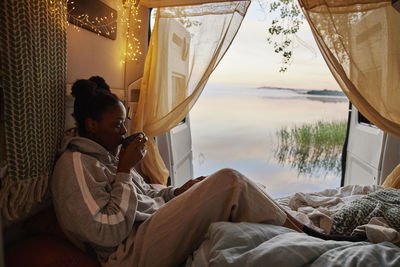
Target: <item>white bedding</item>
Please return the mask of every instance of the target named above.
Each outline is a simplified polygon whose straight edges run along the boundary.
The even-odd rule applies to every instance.
[[[397,231],[389,227],[382,218],[372,218],[369,224],[358,227],[355,231],[365,231],[370,242],[358,242],[354,243],[341,241],[326,241],[299,233],[283,227],[263,224],[245,223],[218,222],[211,225],[204,241],[201,245],[186,262],[186,267],[209,266],[317,266],[400,266],[400,249],[392,243],[399,243],[400,235]],[[330,189],[315,193],[298,193],[290,197],[276,200],[295,217],[301,221],[317,230],[329,233],[332,223],[330,216],[345,205],[369,193],[383,188],[379,186],[355,186],[348,186],[336,189]]]
[[[345,205],[367,194],[383,188],[382,186],[370,185],[363,186],[357,185],[352,185],[334,189],[327,189],[321,192],[305,193],[297,193],[289,197],[277,199],[278,203],[291,213],[290,214],[305,224],[325,233],[329,233],[332,223],[330,216],[334,213],[339,210]]]
[[[327,241],[299,233],[285,227],[264,224],[246,223],[216,222],[210,226],[206,239],[199,248],[186,262],[186,267],[203,267],[207,266],[230,267],[266,266],[289,267],[312,266],[316,267],[345,266],[400,266],[400,248],[388,242],[374,244],[367,242]]]

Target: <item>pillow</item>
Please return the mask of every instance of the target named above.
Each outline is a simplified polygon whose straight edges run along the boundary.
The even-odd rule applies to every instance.
[[[52,235],[61,238],[66,238],[58,223],[53,207],[54,206],[50,204],[50,205],[46,207],[42,210],[35,214],[31,216],[23,222],[23,229],[28,235],[32,235],[45,234]]]
[[[400,189],[400,163],[399,165],[395,167],[393,171],[389,174],[382,185],[385,187],[389,188],[393,188]]]
[[[77,248],[67,241],[51,235],[41,234],[21,240],[7,248],[5,252],[5,263],[7,267],[44,266],[50,267],[51,266],[60,267],[67,266],[71,267],[75,266],[90,267],[100,267],[99,263],[93,258],[85,254]]]
[[[54,210],[53,205],[49,206],[49,207],[34,215],[30,218],[25,221],[24,225],[24,229],[28,234],[33,235],[42,234],[46,234],[58,237],[62,239],[67,239],[78,248],[84,252],[86,252],[86,248],[83,242],[76,239],[73,235],[68,232],[63,230],[60,226],[57,220]]]

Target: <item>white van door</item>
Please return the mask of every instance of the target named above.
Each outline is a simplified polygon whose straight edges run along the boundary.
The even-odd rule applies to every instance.
[[[353,184],[381,184],[394,167],[399,161],[399,139],[385,133],[370,122],[353,106],[350,122],[348,123],[349,131],[346,161],[346,169],[344,181],[344,185]],[[357,34],[353,35],[350,39],[353,58],[357,60],[355,63],[350,65],[350,76],[352,80],[359,84],[366,79],[371,79],[371,83],[376,85],[376,87],[385,87],[392,70],[391,65],[391,55],[393,48],[389,46],[389,43],[381,40],[386,40],[384,34],[380,29],[387,28],[381,25],[388,24],[390,20],[376,20],[376,17],[369,14],[365,16],[352,26],[356,29]],[[382,50],[387,52],[367,55],[358,53],[370,48],[371,43],[376,46],[382,46]],[[371,72],[374,75],[359,75],[359,71],[362,66],[362,72],[367,73]],[[386,13],[384,8],[379,12],[385,12],[385,17],[394,16],[391,12]],[[376,77],[377,70],[381,71],[378,77]]]
[[[386,136],[383,131],[378,128],[371,123],[353,106],[349,125],[348,123],[349,131],[346,161],[346,170],[344,182],[344,185],[355,184],[365,185],[368,184],[378,184],[378,178],[380,177],[381,163]]]
[[[163,79],[162,86],[169,89],[169,98],[167,104],[169,109],[175,106],[174,99],[180,99],[185,98],[188,92],[186,87],[189,70],[189,62],[190,34],[182,24],[176,20],[168,20],[168,23],[160,22],[159,35],[159,42],[162,43],[162,38],[167,38],[167,47],[159,47],[159,53],[163,54],[168,53],[167,62],[162,62],[160,70],[162,76],[167,78]],[[156,139],[162,157],[166,165],[170,172],[170,183],[174,186],[180,186],[193,177],[192,149],[192,145],[189,115],[183,121],[173,129]]]
[[[168,132],[156,138],[159,150],[162,157],[166,165],[170,172],[171,185],[176,186],[180,186],[189,180],[193,178],[193,167],[192,144],[189,115],[180,124],[172,129]]]
[[[344,185],[355,184],[374,184],[381,185],[387,177],[400,162],[400,138],[391,135],[384,132],[375,126],[370,122],[353,106],[349,124],[348,123],[349,131],[348,142],[346,152],[346,163]]]

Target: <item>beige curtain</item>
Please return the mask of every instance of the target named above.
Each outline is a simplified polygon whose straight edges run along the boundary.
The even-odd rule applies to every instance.
[[[180,123],[188,113],[200,95],[210,75],[217,66],[233,40],[247,11],[250,1],[240,1],[218,2],[199,4],[194,5],[158,8],[155,24],[151,38],[141,85],[138,105],[132,125],[133,131],[143,131],[148,135],[149,139],[146,156],[143,160],[141,166],[143,171],[150,179],[151,183],[166,184],[169,174],[159,153],[154,137],[161,135]],[[172,2],[181,2],[187,3],[191,1],[168,1]]]
[[[355,0],[330,1],[322,0],[298,0],[308,21],[316,41],[326,62],[335,78],[348,98],[357,108],[360,112],[381,129],[394,135],[400,136],[400,107],[399,103],[400,97],[400,14],[391,5],[391,1]]]

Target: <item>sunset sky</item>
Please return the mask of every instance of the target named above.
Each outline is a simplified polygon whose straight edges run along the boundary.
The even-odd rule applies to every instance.
[[[295,58],[286,73],[279,73],[281,56],[276,54],[272,46],[267,43],[267,28],[272,17],[267,17],[268,13],[260,8],[258,1],[252,1],[250,6],[237,35],[228,51],[210,78],[209,84],[239,87],[251,88],[263,86],[285,87],[303,89],[321,89],[340,90],[319,52],[308,25],[305,21],[298,35],[307,46],[307,48],[298,42],[293,52]]]

